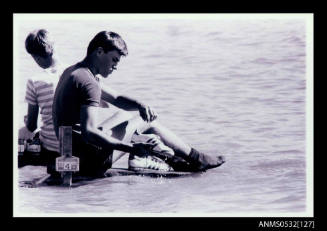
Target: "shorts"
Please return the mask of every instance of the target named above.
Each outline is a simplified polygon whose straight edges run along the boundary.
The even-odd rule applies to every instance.
[[[113,151],[112,149],[108,150],[89,144],[84,141],[79,133],[73,130],[72,133],[72,155],[79,158],[79,171],[73,173],[73,176],[85,176],[96,177],[103,176],[106,171],[112,166],[112,157]],[[42,155],[45,157],[47,165],[47,174],[58,175],[60,174],[55,169],[56,162],[56,158],[62,156],[59,153],[42,148]]]
[[[96,177],[103,176],[106,171],[112,166],[112,161],[113,149],[107,149],[90,144],[85,142],[82,137],[80,133],[73,130],[72,133],[72,155],[79,158],[79,162],[80,164],[79,168],[79,172],[76,172],[75,175],[88,176]]]
[[[61,156],[60,153],[53,151],[51,151],[47,149],[42,146],[41,147],[41,155],[42,155],[47,167],[47,173],[50,174],[58,174],[55,169],[56,162],[56,158]]]

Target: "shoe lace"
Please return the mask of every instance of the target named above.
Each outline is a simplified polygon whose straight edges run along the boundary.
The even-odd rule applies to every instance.
[[[156,170],[166,170],[168,169],[167,166],[163,165],[166,163],[162,162],[161,162],[157,159],[151,156],[148,156],[147,159],[147,168],[153,169]]]

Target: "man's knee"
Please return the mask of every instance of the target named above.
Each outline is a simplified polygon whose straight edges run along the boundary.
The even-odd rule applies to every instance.
[[[150,133],[155,133],[159,130],[160,130],[161,125],[160,124],[158,120],[155,120],[149,123],[147,123],[147,127],[145,131],[143,132]]]

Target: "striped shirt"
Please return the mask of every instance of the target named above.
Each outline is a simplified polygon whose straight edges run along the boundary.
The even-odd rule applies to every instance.
[[[54,131],[52,116],[52,107],[54,94],[58,81],[63,70],[62,66],[60,66],[55,73],[54,70],[43,69],[41,73],[37,75],[32,78],[28,79],[25,98],[26,102],[30,104],[39,106],[42,124],[40,128],[40,139],[42,146],[48,150],[53,151],[59,152],[59,142]]]

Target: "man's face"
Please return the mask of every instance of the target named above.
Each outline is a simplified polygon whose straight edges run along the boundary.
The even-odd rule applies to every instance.
[[[116,50],[110,51],[109,51],[106,53],[101,49],[98,53],[99,67],[98,65],[99,72],[102,76],[106,78],[109,75],[115,70],[117,65],[120,60],[121,55]]]
[[[35,61],[40,67],[44,69],[49,68],[52,64],[52,56],[43,57],[38,55],[32,54],[32,56]]]

